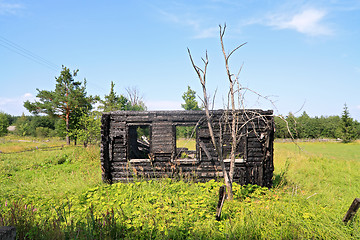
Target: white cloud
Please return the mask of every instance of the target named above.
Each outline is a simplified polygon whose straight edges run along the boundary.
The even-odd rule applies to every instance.
[[[218,27],[205,28],[202,23],[203,21],[196,18],[188,15],[180,16],[179,14],[175,14],[167,12],[163,10],[158,10],[164,18],[168,21],[191,28],[195,33],[193,37],[193,38],[197,39],[212,38],[217,36]]]
[[[30,93],[25,93],[23,96],[23,98],[33,98],[33,95]]]
[[[0,0],[0,15],[11,14],[16,14],[18,10],[22,9],[23,7],[23,5],[19,4],[13,4],[4,2],[6,1]]]
[[[186,25],[196,29],[200,28],[200,24],[199,21],[192,19],[187,16],[181,16],[159,9],[159,13],[168,21],[178,24]]]
[[[218,35],[219,29],[218,27],[212,27],[214,28],[209,28],[198,31],[197,35],[194,36],[194,38],[198,39],[211,38],[216,37]]]
[[[11,115],[19,116],[23,113],[28,114],[30,113],[23,107],[23,103],[28,100],[30,101],[34,101],[35,99],[35,97],[30,93],[26,93],[21,96],[12,98],[1,98],[0,96],[0,111],[7,113]]]
[[[304,34],[313,36],[326,35],[332,35],[333,31],[322,22],[327,13],[321,10],[311,8],[303,10],[303,11],[290,16],[288,15],[273,15],[269,17],[269,21],[267,25],[273,26],[279,29],[292,29]]]

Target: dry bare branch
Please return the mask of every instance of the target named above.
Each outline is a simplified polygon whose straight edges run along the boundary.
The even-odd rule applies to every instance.
[[[193,60],[190,50],[188,48],[188,53],[193,67],[197,74],[203,89],[203,97],[202,101],[204,105],[205,112],[207,120],[207,123],[211,140],[215,149],[217,153],[222,170],[226,186],[227,186],[228,198],[229,196],[232,200],[233,193],[232,195],[232,182],[226,170],[225,164],[223,158],[221,142],[216,141],[213,129],[212,119],[210,114],[208,98],[206,86],[206,77],[207,67],[209,62],[207,53],[206,51],[206,55],[205,59],[201,58],[204,64],[204,70],[203,70],[196,65]]]
[[[219,30],[220,42],[225,64],[227,79],[228,77],[229,87],[227,105],[223,115],[218,121],[220,133],[216,140],[214,135],[212,118],[209,109],[209,99],[206,87],[206,78],[207,68],[209,61],[207,51],[205,58],[202,58],[204,66],[203,68],[198,67],[194,62],[189,49],[188,52],[192,65],[200,81],[203,91],[203,98],[200,98],[203,103],[206,115],[211,140],[217,153],[224,175],[225,181],[227,188],[228,198],[232,200],[232,184],[234,173],[237,148],[243,138],[253,134],[261,141],[266,141],[262,138],[266,136],[263,131],[268,132],[273,131],[273,121],[268,121],[268,117],[273,117],[273,115],[269,116],[254,110],[255,111],[245,109],[245,93],[249,92],[253,93],[257,96],[270,102],[274,109],[277,109],[272,99],[267,96],[264,96],[251,89],[242,86],[239,77],[244,64],[241,65],[236,75],[232,74],[229,65],[229,59],[234,53],[247,43],[246,42],[237,46],[227,54],[225,49],[224,40],[223,40],[226,30],[226,24],[223,26],[219,25]],[[231,148],[230,153],[230,168],[229,172],[226,171],[224,161],[224,154],[228,154],[229,148]],[[223,139],[231,137],[231,146],[228,146],[224,146]],[[265,123],[261,131],[257,130],[256,126],[260,123]],[[291,134],[288,123],[287,122],[288,131]],[[227,147],[227,151],[223,148]]]

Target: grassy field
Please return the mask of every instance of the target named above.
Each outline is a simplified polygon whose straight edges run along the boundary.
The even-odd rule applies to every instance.
[[[128,184],[121,183],[108,185],[101,182],[101,172],[98,147],[83,148],[74,146],[51,149],[47,146],[62,146],[61,142],[33,140],[26,142],[21,141],[21,147],[13,148],[18,143],[16,139],[0,139],[0,185],[0,225],[16,225],[19,239],[360,239],[360,212],[346,226],[341,220],[355,197],[360,197],[360,144],[324,143],[298,143],[302,150],[290,143],[275,143],[275,156],[274,188],[270,189],[250,185],[246,186],[234,185],[235,201],[226,201],[223,209],[221,221],[215,221],[215,214],[218,190],[222,183],[213,181],[206,183],[188,183],[166,179],[133,182]],[[32,150],[27,152],[15,153],[19,151]]]
[[[177,139],[176,143],[176,147],[179,148],[188,148],[188,150],[196,150],[196,141],[195,143],[194,139],[189,139],[179,138],[181,139]]]
[[[16,136],[12,135],[8,135],[10,136],[2,137],[0,139],[0,151],[3,153],[13,153],[33,150],[36,149],[45,149],[56,147],[60,147],[66,144],[65,143],[64,141],[57,138],[45,139],[39,139],[32,137],[26,137],[20,138]]]

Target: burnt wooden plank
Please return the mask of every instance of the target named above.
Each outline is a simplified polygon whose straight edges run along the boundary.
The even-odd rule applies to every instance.
[[[113,148],[113,153],[126,153],[126,146],[124,145],[114,145]]]
[[[160,147],[164,145],[165,146],[172,146],[173,142],[171,137],[167,137],[163,138],[153,139],[151,142],[152,146],[160,146]]]
[[[119,167],[123,168],[127,167],[129,164],[129,162],[127,161],[125,162],[113,162],[111,163],[111,167],[118,167],[121,168]]]
[[[199,144],[201,148],[205,153],[208,159],[212,159],[212,157],[204,142],[203,141],[199,141]],[[221,153],[220,156],[222,155]]]
[[[263,146],[262,142],[261,142],[256,138],[248,138],[247,143],[248,143],[248,147],[251,148],[261,148]]]
[[[125,178],[116,178],[114,176],[113,180],[113,183],[120,182],[126,183],[129,182],[133,182],[135,179],[133,177]]]
[[[251,159],[251,157],[260,157],[264,156],[264,152],[263,149],[259,148],[252,148],[248,149],[248,158]]]
[[[117,157],[113,157],[112,162],[112,163],[115,162],[127,162],[127,159],[125,158]]]
[[[139,172],[133,171],[135,172],[131,172],[129,175],[125,175],[125,173],[112,173],[112,178],[115,179],[123,179],[136,178],[134,177],[140,178],[144,177],[145,178],[159,178],[172,177],[173,175],[172,173],[168,172]]]

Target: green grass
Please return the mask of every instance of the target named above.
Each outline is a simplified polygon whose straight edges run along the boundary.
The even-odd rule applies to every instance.
[[[349,144],[337,143],[300,143],[301,151],[295,146],[289,143],[275,143],[275,157],[276,161],[275,168],[275,173],[278,173],[281,168],[285,169],[286,164],[290,164],[285,178],[302,193],[314,207],[327,209],[340,218],[346,212],[354,198],[360,197],[360,183],[359,179],[360,171],[360,162],[358,156],[359,154],[360,144],[356,143]]]
[[[0,154],[0,225],[16,225],[19,239],[214,239],[360,239],[360,212],[346,226],[341,220],[355,197],[360,197],[359,173],[360,163],[358,156],[360,144],[322,143],[300,143],[305,151],[299,151],[294,145],[286,143],[275,143],[275,186],[270,190],[253,185],[244,186],[234,185],[235,200],[225,202],[220,222],[215,220],[215,214],[219,187],[224,183],[212,181],[205,183],[195,183],[162,179],[109,185],[101,183],[101,172],[98,147],[94,148],[69,147],[53,151],[33,151],[22,153]]]
[[[275,143],[278,149],[297,152],[302,151],[306,155],[310,156],[311,155],[318,157],[325,157],[331,159],[345,161],[351,160],[360,161],[360,142],[346,143],[347,144],[336,142],[299,142],[297,147],[294,143]],[[301,149],[300,151],[299,146]]]
[[[0,155],[0,167],[1,185],[2,187],[0,197],[10,198],[41,199],[59,198],[64,197],[69,193],[78,193],[99,182],[101,172],[99,160],[98,148],[67,147],[60,150],[48,151],[43,151],[39,150],[35,151],[12,154],[4,154]]]
[[[177,148],[188,148],[188,150],[196,150],[196,144],[195,139],[191,139],[179,138],[181,139],[177,139],[176,144]]]
[[[11,153],[24,151],[28,151],[38,149],[46,149],[54,147],[59,146],[65,145],[65,142],[63,140],[56,138],[46,139],[30,137],[26,136],[19,138],[18,136],[12,135],[7,135],[9,136],[1,137],[0,140],[0,151],[3,153]]]

